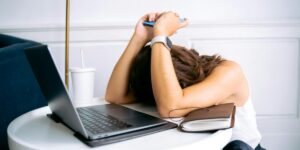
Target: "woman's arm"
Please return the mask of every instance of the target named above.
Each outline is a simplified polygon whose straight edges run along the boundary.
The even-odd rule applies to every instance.
[[[239,66],[233,62],[225,61],[215,68],[209,76],[203,81],[183,89],[181,88],[177,79],[169,50],[161,43],[157,43],[152,46],[151,67],[151,77],[153,90],[159,113],[163,117],[178,117],[183,116],[192,110],[197,108],[201,108],[223,103],[233,102],[240,105],[246,98],[248,93],[247,84]],[[158,20],[154,27],[154,36],[162,35],[169,36],[176,32],[177,29],[187,25],[187,22],[180,23],[177,16],[170,12],[162,15]]]
[[[134,101],[133,97],[131,93],[128,89],[129,76],[130,68],[134,58],[142,47],[145,45],[145,42],[136,36],[134,34],[127,47],[124,51],[114,68],[109,81],[106,91],[105,99],[109,102],[112,103],[122,104],[126,103],[130,103]]]
[[[248,87],[247,82],[245,78],[239,65],[233,62],[229,61],[224,61],[212,71],[210,75],[205,79],[201,82],[185,88],[183,89],[178,85],[179,90],[177,92],[177,86],[166,83],[169,82],[175,82],[177,85],[178,81],[171,81],[171,74],[165,74],[169,78],[162,79],[162,77],[158,77],[158,80],[164,80],[166,82],[157,82],[157,88],[162,87],[160,94],[155,96],[157,100],[158,105],[158,109],[162,117],[180,117],[185,115],[191,111],[200,108],[208,107],[214,105],[225,103],[234,103],[238,106],[242,106],[248,97]],[[165,92],[169,91],[170,93]]]
[[[128,87],[129,77],[130,70],[133,60],[137,54],[152,37],[153,37],[152,28],[147,27],[143,26],[143,22],[147,20],[150,21],[155,21],[155,18],[160,14],[156,13],[152,13],[142,17],[138,22],[136,26],[135,31],[131,39],[123,53],[116,64],[110,78],[106,91],[105,99],[109,102],[114,103],[121,104],[130,103],[134,101],[134,98]]]

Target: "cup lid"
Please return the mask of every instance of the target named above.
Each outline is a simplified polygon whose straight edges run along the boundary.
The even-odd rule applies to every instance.
[[[91,67],[84,67],[86,68],[78,67],[73,67],[68,69],[70,70],[68,71],[73,72],[95,72],[96,69]]]

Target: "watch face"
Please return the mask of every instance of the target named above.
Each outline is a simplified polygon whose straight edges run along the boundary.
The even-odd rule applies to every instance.
[[[166,43],[169,48],[171,49],[172,48],[172,44],[171,40],[167,37],[166,39]]]

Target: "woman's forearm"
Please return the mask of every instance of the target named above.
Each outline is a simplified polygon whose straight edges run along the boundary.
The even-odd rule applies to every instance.
[[[122,55],[116,64],[111,75],[106,91],[105,99],[110,102],[115,103],[121,104],[125,103],[129,103],[133,101],[133,97],[129,94],[128,87],[130,69],[132,64],[133,60],[139,51],[146,43],[146,41],[141,38],[137,36],[133,35],[129,43],[124,51]]]
[[[168,111],[178,108],[178,105],[181,100],[183,96],[182,88],[181,88],[177,79],[176,74],[174,69],[170,52],[162,43],[157,43],[152,46],[151,65],[151,74],[152,86],[158,109],[161,115],[164,116],[170,112]]]
[[[152,87],[158,110],[161,116],[167,116],[170,110],[177,109],[180,105],[181,100],[183,97],[183,91],[177,79],[177,78],[172,61],[171,54],[170,56],[170,51],[166,48],[164,44],[160,43],[156,43],[152,45],[151,60],[151,77]],[[178,21],[179,17],[176,13],[172,12],[165,12],[159,16],[156,21],[153,32],[153,37],[162,36],[170,36],[174,34],[178,29],[184,27],[188,25],[188,21],[186,19],[183,21]]]

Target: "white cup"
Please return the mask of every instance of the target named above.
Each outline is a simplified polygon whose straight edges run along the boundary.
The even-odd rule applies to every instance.
[[[79,106],[90,103],[92,102],[94,94],[94,83],[95,69],[93,68],[81,68],[77,67],[79,68],[70,68],[71,77],[72,81],[72,91],[73,95],[72,99],[75,106]]]

